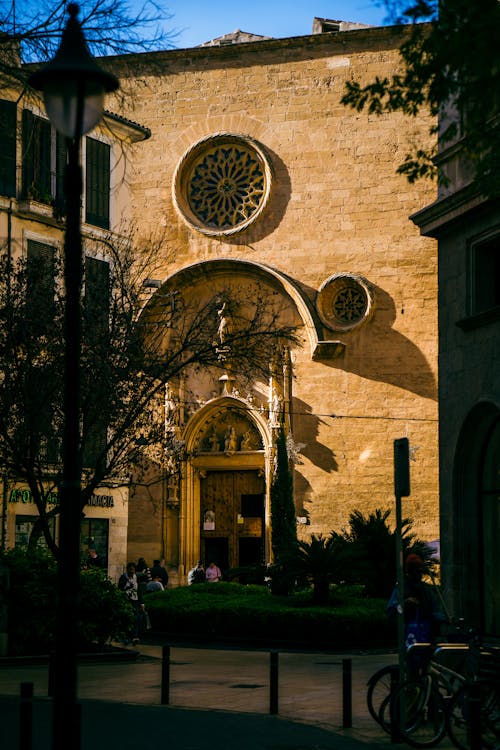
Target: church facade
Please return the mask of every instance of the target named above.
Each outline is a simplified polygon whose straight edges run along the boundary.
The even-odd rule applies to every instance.
[[[435,239],[423,237],[407,218],[432,200],[433,185],[410,185],[395,171],[414,142],[427,141],[429,119],[408,120],[397,114],[380,117],[348,109],[340,103],[346,80],[367,81],[396,72],[404,30],[397,27],[340,30],[289,39],[231,39],[198,48],[109,58],[104,61],[119,77],[127,98],[123,116],[148,128],[152,135],[135,153],[130,180],[131,218],[141,242],[163,233],[155,277],[145,280],[145,316],[164,305],[187,304],[212,296],[221,302],[214,313],[221,367],[204,372],[191,367],[167,384],[163,404],[168,460],[150,463],[159,480],[132,486],[129,505],[127,558],[166,558],[172,582],[184,582],[188,570],[198,558],[230,568],[270,559],[270,494],[277,434],[284,428],[293,472],[294,496],[299,538],[342,530],[354,509],[367,513],[394,506],[393,441],[408,436],[411,448],[411,496],[404,501],[403,513],[414,520],[414,530],[428,542],[439,538],[437,368],[437,259]],[[297,329],[298,342],[277,348],[268,380],[243,373],[224,346],[224,336],[244,305],[257,308],[273,300],[281,320]]]

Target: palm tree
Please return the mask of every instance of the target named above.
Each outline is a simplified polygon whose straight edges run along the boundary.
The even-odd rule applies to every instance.
[[[284,561],[290,572],[295,578],[308,580],[313,586],[313,604],[328,605],[330,583],[342,581],[351,552],[344,540],[337,535],[332,534],[328,537],[312,534],[309,541],[298,541],[294,550],[285,557]]]
[[[396,580],[396,531],[389,526],[388,519],[392,511],[377,509],[365,517],[360,510],[353,511],[349,518],[349,528],[339,535],[350,548],[352,553],[352,565],[348,578],[352,582],[363,583],[367,596],[386,598],[390,596]],[[412,532],[413,519],[405,518],[402,522],[402,541],[403,553],[405,557],[411,552],[419,554],[430,570],[434,564],[431,558],[433,550]]]

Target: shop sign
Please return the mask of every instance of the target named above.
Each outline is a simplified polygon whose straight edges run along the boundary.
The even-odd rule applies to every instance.
[[[21,503],[25,504],[33,502],[31,490],[26,488],[13,488],[10,493],[9,502],[14,503]],[[93,494],[87,504],[88,506],[95,507],[109,508],[114,507],[114,499],[112,495],[99,495]],[[59,501],[58,492],[48,492],[45,496],[47,504],[54,505],[58,505]]]

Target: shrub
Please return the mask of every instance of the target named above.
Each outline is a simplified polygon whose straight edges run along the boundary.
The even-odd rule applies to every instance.
[[[56,564],[51,554],[42,549],[36,549],[28,555],[24,549],[15,548],[3,554],[2,557],[10,572],[10,583],[8,595],[8,635],[9,653],[13,655],[30,654],[35,655],[48,653],[52,647],[55,627],[55,617],[57,574]]]
[[[82,650],[91,650],[95,647],[101,648],[109,641],[117,641],[124,640],[131,631],[133,622],[133,611],[129,601],[101,569],[89,569],[81,571],[81,607],[80,611],[81,621],[80,636]]]
[[[29,552],[21,548],[16,548],[4,553],[0,557],[10,570],[10,585],[8,595],[8,642],[10,655],[31,655],[48,654],[53,647],[56,623],[57,597],[57,567],[53,556],[45,550],[39,548]],[[81,651],[92,651],[105,645],[108,641],[121,639],[131,630],[133,615],[129,602],[102,570],[81,571],[81,626],[79,647]]]

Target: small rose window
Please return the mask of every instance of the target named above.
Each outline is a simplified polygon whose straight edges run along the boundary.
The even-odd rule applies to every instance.
[[[371,316],[373,309],[372,295],[368,282],[361,277],[353,274],[344,273],[332,276],[324,282],[319,290],[317,300],[317,309],[323,323],[332,330],[347,331],[365,322]]]

